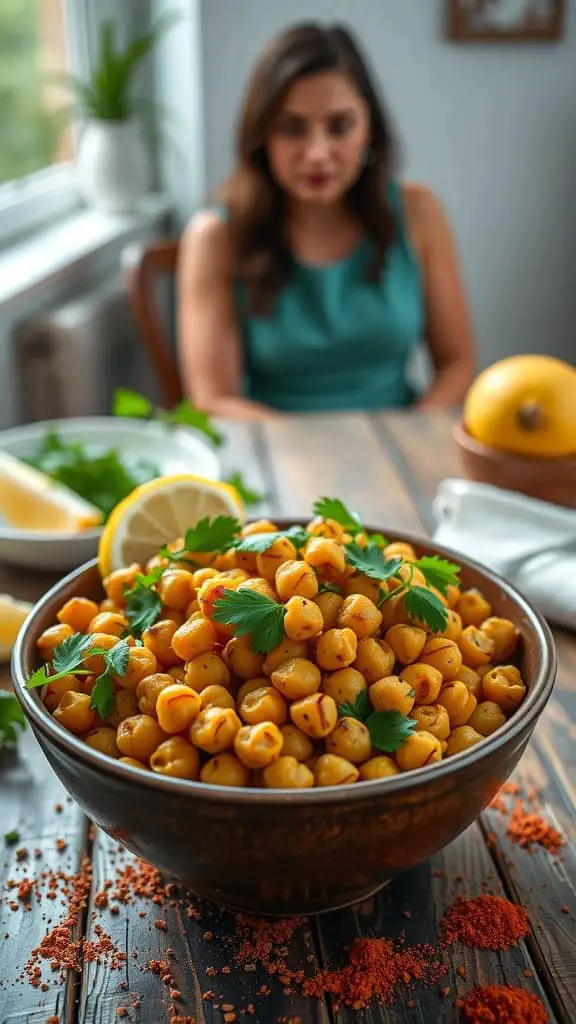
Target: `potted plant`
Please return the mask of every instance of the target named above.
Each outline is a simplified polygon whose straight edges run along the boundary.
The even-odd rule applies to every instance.
[[[73,111],[80,115],[84,122],[78,146],[77,161],[78,181],[81,193],[92,207],[107,213],[126,213],[151,189],[152,177],[150,156],[142,134],[142,118],[151,108],[150,101],[134,95],[134,79],[137,69],[152,50],[158,37],[175,20],[171,15],[160,20],[149,32],[134,39],[121,49],[117,44],[115,23],[111,20],[101,22],[96,59],[87,81],[66,74],[62,83],[76,96]]]

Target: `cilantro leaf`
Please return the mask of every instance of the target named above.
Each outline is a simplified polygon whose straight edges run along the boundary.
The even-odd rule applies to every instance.
[[[15,695],[4,691],[0,691],[0,749],[4,743],[16,743],[18,738],[16,726],[20,726],[23,730],[26,724],[26,720],[22,709]]]
[[[437,596],[429,590],[423,587],[411,585],[406,590],[403,596],[406,609],[410,615],[426,623],[433,632],[442,632],[446,627],[448,619],[447,610]]]
[[[56,673],[69,673],[73,674],[77,668],[81,667],[83,659],[82,656],[94,642],[94,637],[89,634],[75,633],[66,638],[54,648],[52,665]]]
[[[284,606],[257,592],[240,587],[235,591],[226,588],[223,595],[215,601],[214,621],[235,626],[235,636],[251,635],[251,646],[256,653],[266,653],[279,644],[284,637],[283,623],[285,612]]]
[[[367,533],[367,539],[368,545],[375,545],[380,548],[384,548],[389,543],[386,537],[380,533]]]
[[[338,713],[340,717],[350,717],[358,720],[364,722],[371,712],[372,708],[367,690],[361,690],[353,704],[349,702],[338,706]]]
[[[222,515],[212,519],[206,517],[202,519],[193,527],[186,531],[183,550],[184,554],[198,552],[204,553],[221,552],[232,545],[241,528],[239,521],[235,517]],[[172,559],[179,560],[175,557],[179,552],[172,552]]]
[[[162,601],[159,594],[146,583],[139,584],[137,579],[135,585],[125,594],[126,604],[125,614],[132,634],[139,638],[143,632],[156,622],[161,611]],[[146,576],[141,578],[145,580]]]
[[[313,509],[314,514],[319,517],[332,519],[351,533],[358,533],[362,528],[359,516],[348,509],[341,500],[336,498],[323,497],[318,499],[314,502]]]
[[[415,720],[411,719],[397,711],[375,711],[366,718],[365,723],[369,731],[373,746],[386,753],[392,753],[398,749],[414,731],[417,724]]]
[[[225,482],[234,487],[242,500],[247,505],[255,505],[261,502],[265,499],[266,495],[258,492],[254,490],[247,484],[241,471],[235,471],[227,478]]]
[[[46,666],[42,666],[31,673],[26,682],[26,685],[28,689],[38,688],[47,684],[50,678],[54,678],[54,676],[50,676]]]
[[[337,584],[333,583],[325,582],[321,582],[319,586],[318,593],[331,592],[342,596],[342,589]]]
[[[434,587],[444,594],[446,593],[448,586],[459,586],[459,574],[460,570],[459,566],[437,556],[422,556],[413,564],[420,569],[429,585]]]
[[[153,415],[154,409],[153,401],[133,390],[124,388],[119,388],[114,392],[112,410],[112,415],[118,417],[124,417],[148,419]]]
[[[310,538],[310,534],[302,528],[297,526],[294,526],[284,531],[276,531],[272,532],[251,534],[238,540],[233,546],[235,550],[257,553],[263,553],[267,551],[275,541],[281,538],[288,538],[294,545],[298,549],[304,546]]]
[[[20,841],[20,832],[16,829],[14,829],[4,834],[4,838],[5,842],[9,845],[14,845]]]
[[[220,447],[225,442],[222,435],[213,424],[208,414],[198,409],[187,399],[182,399],[171,411],[157,410],[157,418],[171,425],[191,427],[205,434],[216,447]]]
[[[130,647],[125,639],[122,639],[106,653],[105,658],[108,672],[118,676],[123,676],[126,672],[129,660]]]
[[[353,543],[349,543],[344,547],[346,559],[357,571],[379,581],[385,580],[396,574],[403,560],[399,557],[387,559],[377,545],[368,545],[365,549]]]
[[[96,680],[93,687],[91,695],[90,706],[96,709],[98,713],[102,718],[106,718],[112,711],[114,704],[114,686],[113,681],[108,672],[103,672]]]

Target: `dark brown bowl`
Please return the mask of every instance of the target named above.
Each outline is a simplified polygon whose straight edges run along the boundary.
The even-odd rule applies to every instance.
[[[91,562],[66,577],[39,602],[17,639],[12,664],[15,690],[39,743],[64,786],[91,819],[129,850],[189,886],[197,894],[233,908],[259,913],[297,914],[331,910],[364,899],[393,877],[433,855],[457,836],[479,815],[514,769],[551,694],[556,672],[555,648],[545,620],[509,584],[464,558],[420,540],[410,539],[421,554],[445,554],[461,563],[463,586],[480,588],[499,615],[511,618],[521,630],[521,670],[528,686],[527,698],[505,727],[469,750],[440,763],[386,779],[340,787],[288,790],[233,789],[148,774],[106,757],[66,731],[43,709],[38,690],[26,690],[25,679],[37,665],[36,640],[44,629],[54,623],[57,610],[73,595],[96,597],[102,594],[96,563]]]
[[[482,443],[473,438],[461,420],[456,423],[453,433],[464,473],[469,479],[525,494],[537,499],[572,508],[576,507],[576,457],[556,458],[545,458],[522,456],[500,450]]]

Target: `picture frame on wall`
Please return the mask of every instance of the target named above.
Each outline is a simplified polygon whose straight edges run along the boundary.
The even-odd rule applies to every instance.
[[[459,43],[489,42],[506,43],[559,41],[562,37],[564,28],[565,0],[448,0],[448,38]]]

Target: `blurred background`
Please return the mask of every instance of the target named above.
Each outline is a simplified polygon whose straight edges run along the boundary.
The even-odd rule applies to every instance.
[[[576,316],[576,2],[568,0],[560,39],[507,41],[455,37],[449,29],[456,5],[445,0],[284,0],[122,0],[0,0],[0,429],[29,420],[109,411],[111,392],[122,384],[156,397],[157,381],[147,361],[122,274],[131,252],[158,236],[176,234],[231,168],[234,122],[250,66],[266,39],[289,23],[307,18],[345,21],[358,33],[375,69],[401,142],[403,175],[426,183],[439,194],[450,215],[460,249],[482,367],[513,352],[541,352],[574,361]],[[173,337],[173,289],[168,278],[157,297]],[[489,4],[459,2],[479,18]],[[122,73],[129,79],[130,101],[122,103]],[[146,47],[141,41],[160,18],[160,29]],[[110,53],[128,53],[127,64],[110,63]],[[116,77],[116,93],[107,92],[112,72]],[[518,2],[498,0],[504,13]],[[106,32],[113,25],[112,49]],[[64,75],[76,75],[76,88]]]

